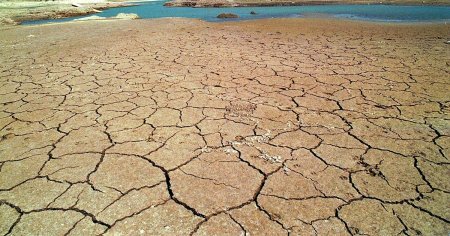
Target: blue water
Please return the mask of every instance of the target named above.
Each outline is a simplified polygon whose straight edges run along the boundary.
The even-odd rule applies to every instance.
[[[141,2],[138,6],[115,8],[108,9],[95,15],[103,17],[109,17],[117,15],[119,13],[136,13],[142,18],[154,18],[173,17],[196,18],[212,22],[236,20],[247,20],[265,18],[279,18],[306,17],[317,14],[338,18],[373,21],[392,22],[450,22],[450,6],[404,6],[382,5],[330,5],[308,6],[289,6],[267,7],[246,7],[224,8],[201,8],[179,7],[163,7],[164,1],[154,1],[152,2]],[[24,24],[38,24],[68,21],[83,17],[73,17],[62,19],[24,22]],[[221,13],[233,13],[241,16],[237,19],[218,19],[216,16]],[[256,11],[256,15],[249,14],[252,11]]]

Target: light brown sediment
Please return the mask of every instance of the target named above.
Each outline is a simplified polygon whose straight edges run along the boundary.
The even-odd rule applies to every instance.
[[[105,0],[82,0],[80,6],[76,7],[69,1],[60,0],[58,1],[14,1],[6,1],[0,2],[0,27],[16,25],[26,21],[38,20],[55,19],[87,15],[97,13],[102,10],[110,8],[134,6],[137,4],[121,1],[113,2],[109,2]]]
[[[258,235],[266,233],[273,235],[447,235],[450,231],[448,208],[450,196],[448,151],[450,147],[449,79],[450,47],[446,43],[450,26],[445,24],[383,24],[317,19],[277,19],[223,23],[213,23],[184,19],[86,22],[7,28],[0,30],[0,233],[15,235],[39,232],[46,234],[109,234],[223,235],[227,233]]]

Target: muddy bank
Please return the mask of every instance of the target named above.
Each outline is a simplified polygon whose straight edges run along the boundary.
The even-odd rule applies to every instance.
[[[4,2],[0,3],[0,25],[12,25],[21,24],[21,22],[33,20],[54,19],[87,15],[95,13],[108,8],[132,6],[136,4],[134,4],[123,2],[98,2],[100,1],[89,3],[89,2],[79,5],[79,7],[75,6],[68,2],[60,1],[54,2]]]

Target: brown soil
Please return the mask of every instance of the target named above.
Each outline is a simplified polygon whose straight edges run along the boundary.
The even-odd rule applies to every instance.
[[[184,19],[89,22],[19,27],[0,30],[0,234],[25,235],[189,235],[288,235],[446,235],[450,232],[449,193],[450,109],[449,79],[450,47],[447,40],[450,25],[389,25],[313,19],[283,19],[214,24]]]

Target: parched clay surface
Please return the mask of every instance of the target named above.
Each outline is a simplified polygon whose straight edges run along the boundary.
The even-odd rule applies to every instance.
[[[450,231],[450,170],[449,166],[450,134],[450,46],[444,43],[450,29],[449,25],[390,25],[311,19],[268,20],[214,24],[193,20],[163,19],[126,22],[95,22],[19,27],[0,30],[0,235],[15,235],[376,235],[447,235]]]

